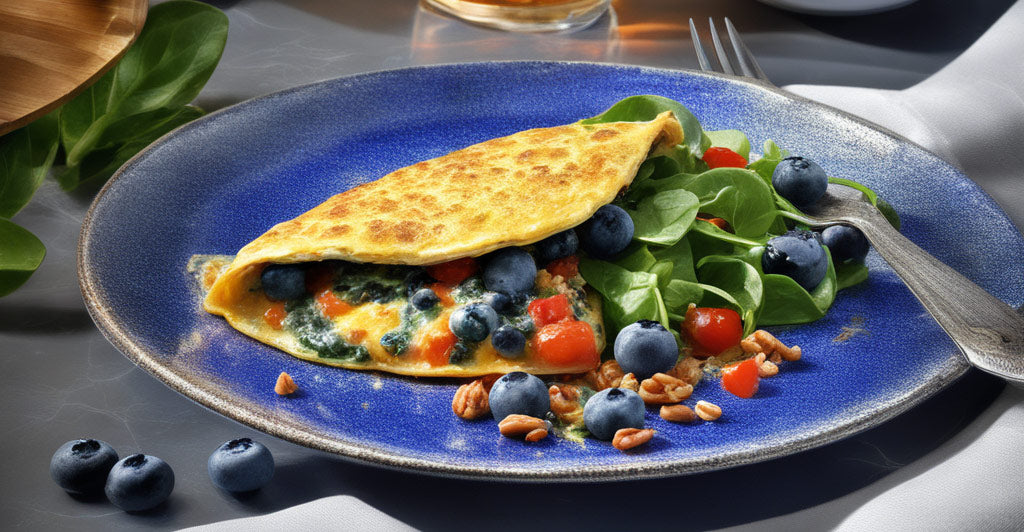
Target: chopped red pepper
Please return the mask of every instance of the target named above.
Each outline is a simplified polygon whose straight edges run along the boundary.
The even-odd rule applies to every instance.
[[[551,262],[544,268],[553,276],[561,276],[567,280],[575,277],[578,273],[579,258],[575,255],[571,255]]]
[[[455,335],[450,331],[445,320],[444,326],[432,328],[424,332],[415,348],[419,355],[419,358],[426,361],[432,367],[442,366],[448,364],[451,349],[455,346],[457,339]]]
[[[441,283],[435,283],[425,286],[431,289],[440,300],[443,307],[448,307],[454,305],[454,301],[450,294],[451,292],[451,288]]]
[[[567,296],[563,294],[559,294],[554,296],[546,298],[536,299],[530,302],[528,306],[528,312],[537,327],[542,327],[550,324],[564,321],[576,318],[575,317]]]
[[[276,301],[278,302],[272,302],[264,314],[264,320],[270,327],[276,330],[281,330],[283,322],[287,315],[284,302]]]
[[[557,323],[553,323],[540,327],[531,341],[533,350],[538,354],[539,358],[552,365],[557,366],[580,368],[596,367],[600,361],[592,328],[589,323],[582,321],[564,321]]]
[[[332,319],[342,315],[348,313],[353,307],[339,298],[335,294],[332,289],[328,288],[323,290],[317,294],[316,299],[324,313],[327,317]]]
[[[723,368],[721,382],[724,389],[730,393],[742,398],[750,398],[757,392],[759,385],[759,380],[758,365],[754,359],[749,359],[738,363],[731,364]]]
[[[722,147],[711,147],[706,150],[702,158],[707,165],[711,169],[723,167],[729,167],[744,168],[749,164],[747,160],[737,153],[730,149]]]
[[[456,285],[474,274],[479,268],[477,261],[470,257],[468,257],[426,267],[428,275],[448,285]]]

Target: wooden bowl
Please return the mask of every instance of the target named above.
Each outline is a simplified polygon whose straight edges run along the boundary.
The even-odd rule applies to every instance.
[[[100,77],[119,59],[138,36],[145,20],[148,0],[14,0],[0,2],[0,118],[0,136],[23,126],[69,100]]]

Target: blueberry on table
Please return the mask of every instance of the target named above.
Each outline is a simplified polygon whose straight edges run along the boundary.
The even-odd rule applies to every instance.
[[[538,377],[518,370],[502,376],[494,383],[489,394],[488,400],[494,419],[500,421],[512,414],[520,414],[540,418],[544,418],[550,408],[550,398],[547,387]]]
[[[772,176],[772,185],[779,194],[800,209],[806,209],[818,201],[825,193],[828,182],[828,178],[824,170],[812,160],[801,157],[786,157],[776,167]]]
[[[785,275],[791,278],[806,290],[811,291],[823,280],[827,272],[828,260],[824,248],[815,233],[808,231],[795,230],[769,240],[762,256],[762,268],[765,274],[778,274]]]
[[[491,333],[491,342],[498,354],[506,358],[518,358],[522,355],[525,348],[526,339],[523,333],[509,325],[505,325],[498,328]]]
[[[440,302],[440,299],[433,290],[426,288],[421,288],[412,295],[409,302],[418,310],[427,310],[432,308]]]
[[[570,229],[551,236],[536,243],[534,248],[538,263],[545,265],[555,260],[573,255],[577,252],[579,245],[579,239],[574,229]]]
[[[642,428],[644,424],[644,402],[637,393],[629,389],[615,388],[608,388],[597,393],[588,399],[584,406],[583,415],[584,423],[588,431],[596,438],[607,441],[612,439],[618,430],[624,428]]]
[[[634,373],[638,379],[646,379],[659,372],[663,373],[672,369],[677,362],[679,351],[674,335],[659,323],[651,320],[640,320],[621,329],[614,343],[614,357],[624,372],[629,373]]]
[[[66,442],[53,455],[50,464],[50,474],[54,481],[62,488],[71,494],[93,494],[102,492],[109,472],[118,459],[117,453],[108,443],[93,439],[80,439]]]
[[[218,447],[210,456],[208,462],[208,472],[213,483],[219,488],[232,492],[246,492],[260,489],[270,481],[274,473],[275,464],[271,453],[267,447],[248,438],[239,438],[227,442]]]
[[[260,276],[261,284],[264,292],[269,299],[281,301],[295,299],[303,296],[306,292],[305,281],[306,276],[305,270],[301,265],[289,264],[272,264],[265,267]]]
[[[472,303],[456,310],[449,316],[449,328],[458,338],[473,342],[483,341],[491,332],[499,326],[499,317],[492,307],[482,303]]]
[[[483,303],[489,306],[500,314],[504,314],[513,310],[513,305],[512,298],[505,294],[498,292],[489,292],[484,294],[482,299]]]
[[[168,464],[161,459],[150,455],[137,454],[126,457],[114,465],[110,472],[105,485],[105,493],[112,504],[125,511],[142,511],[150,509],[162,503],[172,492],[175,480],[173,471]]]
[[[634,223],[626,211],[617,206],[608,204],[599,208],[591,218],[576,228],[581,247],[593,257],[601,259],[610,259],[625,249],[633,238],[634,230]]]
[[[537,272],[536,264],[532,256],[522,248],[505,248],[493,253],[488,257],[483,270],[483,278],[485,287],[490,291],[500,292],[509,295],[528,292],[533,288]]]
[[[834,264],[841,264],[845,262],[863,262],[869,250],[869,243],[866,237],[860,230],[850,226],[841,225],[829,226],[821,233],[823,242],[829,248]]]

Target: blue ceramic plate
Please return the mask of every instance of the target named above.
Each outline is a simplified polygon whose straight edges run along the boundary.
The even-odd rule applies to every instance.
[[[910,142],[836,111],[759,84],[702,73],[595,64],[528,62],[448,65],[372,73],[313,84],[239,104],[191,123],[158,141],[122,168],[96,199],[82,229],[79,260],[81,284],[90,312],[108,338],[131,359],[179,392],[220,413],[278,437],[368,463],[440,474],[504,479],[593,480],[663,476],[704,471],[774,458],[827,443],[882,422],[915,404],[963,374],[967,367],[957,350],[885,263],[871,253],[869,282],[841,293],[827,317],[810,325],[775,330],[785,343],[802,345],[805,358],[763,382],[755,399],[731,397],[713,380],[700,383],[693,396],[722,406],[721,420],[682,426],[666,423],[649,409],[646,423],[658,431],[654,440],[639,451],[624,453],[593,439],[583,445],[551,437],[533,445],[499,436],[494,421],[465,422],[452,414],[450,405],[457,383],[351,371],[303,362],[233,331],[223,320],[200,311],[199,295],[185,269],[191,254],[232,253],[273,225],[308,210],[332,195],[396,169],[477,142],[531,128],[567,123],[597,114],[621,98],[636,94],[659,94],[681,101],[710,129],[738,128],[748,133],[755,147],[770,137],[789,150],[818,160],[831,174],[860,181],[880,192],[900,212],[906,236],[1012,305],[1024,303],[1022,284],[1006,282],[1024,278],[1024,241],[995,203],[955,168]],[[283,399],[272,392],[277,375],[286,370],[302,388],[298,397]],[[836,341],[846,326],[862,330],[847,341]]]

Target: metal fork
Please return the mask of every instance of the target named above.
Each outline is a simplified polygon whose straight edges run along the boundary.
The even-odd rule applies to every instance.
[[[970,363],[980,369],[1018,384],[1024,384],[1024,317],[1006,304],[923,250],[892,227],[881,213],[860,191],[839,184],[829,184],[824,197],[806,212],[805,216],[787,212],[782,215],[813,227],[823,227],[840,224],[853,226],[861,230],[875,249],[888,263],[932,316],[962,351]],[[726,17],[725,26],[743,76],[768,81],[750,51],[743,43],[731,22]],[[709,20],[713,44],[723,73],[736,75],[713,22]],[[690,19],[691,33],[701,70],[714,71],[701,43],[694,22]]]

